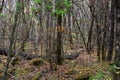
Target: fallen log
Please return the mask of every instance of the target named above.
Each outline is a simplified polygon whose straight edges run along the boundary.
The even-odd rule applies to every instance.
[[[33,54],[30,54],[29,52],[29,54],[25,52],[19,51],[11,51],[13,52],[9,55],[12,57],[17,56],[26,60],[30,60],[34,58],[38,58],[40,57]],[[1,48],[0,49],[0,55],[8,56],[9,52],[9,49]]]
[[[63,54],[62,53],[62,58],[65,59],[70,60],[74,60],[78,58],[81,53],[80,51],[73,51],[75,52],[70,52]],[[58,55],[54,54],[50,56],[49,56],[52,61],[55,61],[56,60],[56,56]]]
[[[38,56],[33,54],[20,51],[11,51],[13,52],[9,55],[12,57],[17,56],[23,59],[27,60],[31,60],[32,59],[41,57],[42,58],[46,58],[43,56]],[[79,56],[81,52],[77,51],[74,52],[66,53],[62,55],[63,59],[74,60]],[[0,55],[8,56],[9,52],[9,49],[1,48],[0,49]],[[48,57],[51,57],[51,59],[55,60],[56,56],[57,55],[53,55]]]

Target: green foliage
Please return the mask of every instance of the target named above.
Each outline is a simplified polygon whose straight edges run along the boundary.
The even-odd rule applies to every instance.
[[[47,10],[48,9],[52,9],[52,6],[50,5],[46,5]]]
[[[4,17],[5,15],[6,14],[0,13],[0,17]]]
[[[105,75],[101,72],[100,71],[97,75],[93,76],[91,76],[89,80],[102,80],[104,76]]]
[[[54,16],[63,15],[67,12],[68,12],[69,8],[70,10],[71,4],[69,0],[61,0],[56,2],[56,4],[55,8],[56,6],[55,11],[54,13],[51,13],[51,15],[56,15]],[[46,10],[48,11],[52,10],[52,1],[50,0],[46,0],[48,1],[45,1]],[[36,4],[41,4],[43,2],[40,0],[34,0],[32,1]],[[33,6],[32,9],[31,7],[32,11],[36,11],[36,10]]]
[[[70,4],[69,0],[64,0],[64,2],[63,2],[66,8],[69,9],[71,6],[71,2]]]
[[[38,7],[32,6],[31,9],[31,11],[35,13],[40,12],[42,11],[40,10],[42,10],[40,6]],[[35,5],[41,5],[42,4],[42,0],[32,0]]]
[[[111,71],[115,71],[115,64],[113,64],[109,66],[108,70]]]
[[[23,4],[21,2],[17,2],[16,5],[16,6],[21,7]]]
[[[36,10],[36,8],[35,7],[31,7],[31,9],[34,13]]]
[[[58,1],[56,4],[56,8],[54,13],[53,14],[57,16],[59,15],[63,15],[67,12],[68,12],[71,6],[71,2],[70,4],[69,0],[60,0],[62,1]]]
[[[46,0],[44,1],[45,3],[45,10],[49,12],[53,11],[52,10],[52,0]]]
[[[41,4],[42,2],[42,0],[33,0],[35,4]]]
[[[56,15],[61,15],[66,14],[64,13],[68,10],[64,9],[65,10],[60,10],[56,9],[55,12]]]
[[[114,64],[110,65],[110,66],[108,70],[111,72],[113,72],[117,74],[120,74],[120,67],[118,67]]]

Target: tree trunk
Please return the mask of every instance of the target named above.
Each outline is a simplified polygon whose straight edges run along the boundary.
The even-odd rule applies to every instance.
[[[116,0],[116,39],[115,43],[116,41],[115,45],[116,43],[115,48],[115,62],[117,67],[120,67],[120,4],[119,6],[120,2],[119,0]],[[120,78],[120,73],[119,76]]]
[[[57,30],[58,28],[57,37],[57,52],[56,50],[57,56],[57,64],[60,65],[62,64],[62,55],[61,57],[62,51],[62,36],[61,27],[62,19],[62,15],[58,15],[57,22]]]
[[[116,46],[115,51],[115,58],[117,59],[114,59],[120,61],[120,4],[119,6],[120,2],[119,0],[116,0],[116,5],[117,3],[116,8],[116,44],[115,48]],[[119,64],[119,66],[120,66],[120,65]]]
[[[91,44],[92,40],[92,36],[94,23],[95,18],[94,20],[95,16],[95,13],[94,15],[95,9],[93,5],[92,5],[88,8],[90,8],[91,16],[92,14],[91,19],[92,17],[90,28],[88,35],[87,50],[90,55],[92,47]]]
[[[6,64],[5,67],[3,76],[2,80],[7,80],[7,74],[8,76],[7,72],[9,67],[9,64],[11,60],[11,56],[9,56],[13,53],[12,50],[14,42],[15,33],[17,26],[18,19],[18,15],[20,11],[20,6],[17,5],[16,8],[16,13],[14,19],[14,23],[11,34],[10,42],[9,51]],[[17,1],[20,3],[20,0]]]
[[[108,20],[108,15],[109,5],[108,1],[105,1],[104,10],[105,8],[104,13],[104,17],[103,15],[104,19],[104,25],[103,32],[102,45],[102,61],[105,61],[106,59],[106,54],[107,42],[106,44],[107,40],[107,32],[108,26],[108,22],[107,18]]]
[[[107,60],[110,61],[112,60],[113,53],[114,39],[114,34],[115,20],[115,0],[111,0],[111,19],[110,32],[109,42],[108,47],[108,55]]]

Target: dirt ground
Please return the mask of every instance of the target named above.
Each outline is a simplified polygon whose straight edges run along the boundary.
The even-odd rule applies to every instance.
[[[90,80],[86,78],[88,78],[88,77],[96,75],[100,72],[105,73],[103,74],[107,74],[109,65],[108,64],[107,62],[98,63],[97,60],[96,54],[95,53],[90,55],[85,52],[81,53],[80,54],[75,60],[64,60],[63,65],[57,65],[57,69],[55,71],[51,71],[49,62],[45,60],[43,60],[42,64],[38,65],[32,65],[32,62],[36,59],[30,60],[17,60],[17,61],[13,66],[11,63],[8,71],[8,80]],[[6,57],[2,56],[1,55],[0,68],[0,76],[4,75],[3,74],[4,66],[6,61]],[[55,64],[54,66],[56,66]]]

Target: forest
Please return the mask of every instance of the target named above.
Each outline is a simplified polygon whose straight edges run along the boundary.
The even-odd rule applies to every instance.
[[[0,80],[120,80],[120,0],[0,0]]]

